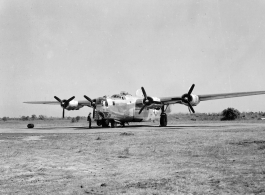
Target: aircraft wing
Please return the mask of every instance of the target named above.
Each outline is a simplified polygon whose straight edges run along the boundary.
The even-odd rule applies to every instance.
[[[265,94],[265,91],[255,91],[251,92],[243,92],[231,93],[215,94],[202,95],[198,95],[198,96],[200,100],[200,101],[204,101],[217,99],[221,99],[237,97],[250,96],[254,95],[258,95]]]
[[[160,101],[164,104],[174,104],[181,103],[182,98],[181,97],[181,96],[177,97],[164,97],[160,98]]]
[[[265,94],[265,91],[254,91],[252,92],[244,92],[228,93],[216,94],[198,95],[197,96],[199,99],[199,101],[203,101],[219,99],[231,98],[238,97],[249,96]],[[161,103],[166,104],[181,104],[183,103],[182,98],[182,96],[176,96],[174,97],[164,97],[160,98]]]
[[[55,105],[59,105],[61,104],[57,101],[33,101],[31,102],[24,102],[22,103],[35,104],[48,104]]]
[[[22,103],[35,104],[43,104],[56,105],[60,105],[60,102],[56,101],[32,101],[30,102],[24,102]],[[86,106],[91,107],[91,103],[85,100],[80,100],[82,101],[76,101],[78,102],[78,106]]]

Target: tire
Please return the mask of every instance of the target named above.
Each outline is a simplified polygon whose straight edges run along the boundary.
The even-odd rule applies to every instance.
[[[34,124],[28,124],[27,127],[30,128],[34,128]]]
[[[117,123],[113,120],[112,122],[111,120],[111,128],[116,128],[117,127]]]
[[[97,120],[97,125],[100,126],[102,125],[102,121],[101,120]]]
[[[167,126],[167,116],[164,112],[162,115],[161,113],[160,120],[160,126],[163,127]]]
[[[109,120],[105,119],[107,120],[102,120],[102,127],[109,127]]]

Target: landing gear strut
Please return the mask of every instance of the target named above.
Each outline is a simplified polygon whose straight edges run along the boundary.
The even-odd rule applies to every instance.
[[[167,126],[167,113],[166,115],[165,111],[167,109],[168,105],[166,108],[166,109],[165,108],[164,106],[161,108],[162,112],[160,116],[160,126],[163,127]]]

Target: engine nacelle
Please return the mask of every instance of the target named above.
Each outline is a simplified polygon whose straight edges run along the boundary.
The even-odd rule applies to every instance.
[[[159,102],[161,102],[159,98],[155,97],[151,97],[153,101],[154,101],[158,103],[153,103],[150,105],[146,107],[149,109],[160,109],[163,105]]]
[[[193,100],[189,103],[193,106],[195,106],[199,104],[200,103],[199,96],[192,94],[191,93],[192,99]]]
[[[191,100],[189,101],[191,105],[192,106],[196,106],[200,103],[199,96],[192,94],[191,95]],[[185,105],[188,106],[188,104],[184,102],[181,102]]]
[[[73,100],[71,101],[70,101],[68,105],[65,109],[68,110],[78,110],[83,106],[79,106],[78,104],[78,101],[74,100]]]

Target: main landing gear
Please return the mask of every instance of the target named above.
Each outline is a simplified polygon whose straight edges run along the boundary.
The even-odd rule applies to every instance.
[[[162,111],[162,112],[160,116],[160,126],[163,127],[167,126],[167,114],[165,112],[168,107],[168,104],[165,110],[165,108],[163,105],[161,109]]]
[[[118,124],[122,127],[125,127],[125,122],[117,122],[113,120],[111,122],[111,128],[115,128],[119,125]],[[128,122],[127,124],[129,124]]]
[[[104,119],[98,120],[97,121],[97,125],[99,126],[106,127],[104,128],[109,127],[109,123],[111,126],[111,128],[116,128],[118,125],[119,123],[123,128],[125,125],[125,123],[124,122],[120,122],[120,123],[113,120]]]
[[[113,120],[111,122],[111,128],[116,128],[118,123]]]
[[[160,120],[160,126],[163,127],[167,126],[167,114],[165,113],[161,113]]]
[[[102,127],[109,127],[109,120],[107,119],[103,119],[102,122]]]
[[[110,121],[107,119],[103,119],[101,120],[97,120],[97,125],[100,126],[105,127],[109,127],[109,125]]]

